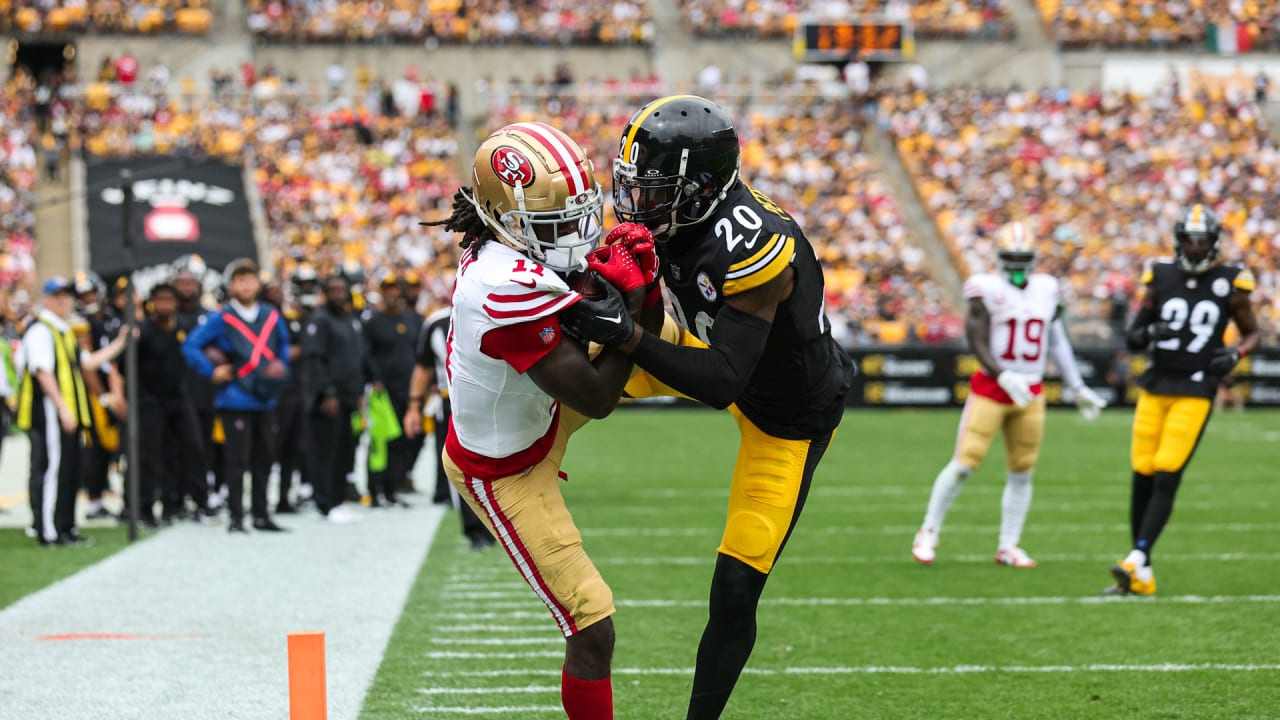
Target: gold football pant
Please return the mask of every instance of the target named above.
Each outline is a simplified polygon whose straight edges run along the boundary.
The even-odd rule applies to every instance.
[[[1180,473],[1189,461],[1207,424],[1212,406],[1210,399],[1187,396],[1153,394],[1140,389],[1132,430],[1131,459],[1133,471],[1145,475],[1153,475],[1158,472]]]
[[[1002,403],[980,395],[970,394],[966,402],[958,432],[954,460],[975,471],[986,457],[996,434],[1003,431],[1005,440],[1007,467],[1011,472],[1030,472],[1035,466],[1042,442],[1045,417],[1045,402],[1043,396],[1038,396],[1024,408]]]
[[[580,532],[576,527],[560,492],[560,469],[570,435],[586,423],[587,418],[562,405],[558,430],[552,448],[542,461],[524,473],[490,481],[467,476],[445,452],[441,457],[448,478],[506,552],[527,583],[549,610],[563,634],[568,637],[615,613],[611,590],[585,552]]]
[[[769,573],[781,552],[804,504],[813,473],[832,436],[811,440],[793,440],[774,437],[759,428],[740,412],[735,404],[728,408],[738,425],[741,439],[731,483],[726,524],[718,552],[734,558],[763,573]],[[624,392],[633,397],[649,397],[662,396],[687,397],[664,384],[638,367]],[[698,347],[707,346],[667,316],[661,338],[668,343]]]

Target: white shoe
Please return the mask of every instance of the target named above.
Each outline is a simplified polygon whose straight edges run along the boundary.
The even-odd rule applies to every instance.
[[[1037,566],[1036,561],[1028,556],[1026,552],[1019,547],[999,549],[995,557],[995,564],[1019,568],[1032,568]]]
[[[349,524],[359,522],[364,518],[357,515],[344,505],[340,505],[332,508],[326,516],[327,521],[334,524]]]
[[[932,564],[935,560],[938,541],[938,532],[932,528],[922,528],[915,536],[912,548],[913,558],[919,563],[927,565]]]

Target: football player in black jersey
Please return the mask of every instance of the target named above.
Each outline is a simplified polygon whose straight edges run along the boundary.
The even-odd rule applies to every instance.
[[[853,369],[849,358],[832,338],[823,307],[824,277],[814,250],[791,215],[739,178],[739,140],[732,122],[718,106],[698,96],[677,95],[650,102],[634,114],[624,129],[614,172],[615,212],[622,223],[606,241],[645,245],[651,232],[674,316],[658,336],[631,322],[616,289],[601,301],[582,301],[569,310],[571,322],[581,336],[621,349],[644,371],[627,386],[631,395],[676,393],[733,413],[743,437],[732,477],[727,520],[711,584],[709,621],[701,639],[687,718],[701,720],[719,717],[755,642],[757,601],[805,503],[812,476],[840,420]],[[654,280],[647,305],[658,297]]]
[[[1147,288],[1125,339],[1131,351],[1151,350],[1150,365],[1139,380],[1140,390],[1134,418],[1131,449],[1133,480],[1130,518],[1134,549],[1110,571],[1118,584],[1107,592],[1150,596],[1157,590],[1151,563],[1152,548],[1169,519],[1182,474],[1201,437],[1208,420],[1218,385],[1242,357],[1256,348],[1259,340],[1257,322],[1248,296],[1256,283],[1248,269],[1217,263],[1221,225],[1210,209],[1198,204],[1191,207],[1174,227],[1176,259],[1154,262],[1145,269],[1141,282]],[[1237,347],[1226,347],[1223,340],[1228,321],[1234,321],[1242,337]]]

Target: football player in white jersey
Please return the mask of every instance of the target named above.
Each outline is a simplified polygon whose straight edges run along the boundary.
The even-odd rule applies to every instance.
[[[560,493],[561,465],[569,436],[590,418],[602,418],[612,411],[632,370],[632,362],[619,352],[606,349],[592,360],[583,344],[563,335],[558,314],[581,299],[561,275],[589,265],[629,292],[637,309],[644,300],[643,276],[629,253],[612,253],[609,268],[601,267],[599,254],[592,254],[600,236],[603,199],[590,162],[580,146],[563,133],[543,123],[527,122],[505,126],[486,139],[475,155],[472,186],[456,193],[451,217],[436,224],[464,234],[445,359],[453,406],[442,459],[448,478],[484,522],[567,638],[562,678],[562,702],[570,720],[608,720],[613,717],[610,666],[614,641],[612,592],[584,551],[582,540]]]
[[[1107,403],[1083,383],[1061,318],[1061,295],[1057,278],[1032,271],[1036,253],[1035,239],[1026,224],[1014,221],[1000,228],[996,237],[998,274],[987,273],[971,276],[963,286],[967,302],[966,339],[982,367],[971,376],[969,393],[960,423],[955,454],[936,478],[922,527],[915,536],[911,554],[921,564],[933,564],[943,519],[968,477],[982,463],[997,432],[1004,432],[1008,473],[1002,501],[1002,518],[995,563],[1024,569],[1037,565],[1018,544],[1032,497],[1031,479],[1043,435],[1045,404],[1041,389],[1047,355],[1051,353],[1083,416],[1092,421]]]

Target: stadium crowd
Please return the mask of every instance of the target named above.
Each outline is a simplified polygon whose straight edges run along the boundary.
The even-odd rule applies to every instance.
[[[6,294],[16,289],[25,290],[35,283],[35,272],[33,256],[35,228],[34,191],[38,176],[38,148],[45,147],[52,150],[56,140],[45,115],[51,100],[45,95],[37,96],[37,87],[27,73],[16,73],[5,85],[0,98],[0,290]],[[47,132],[41,132],[42,124]]]
[[[1211,39],[1211,49],[1221,50],[1229,46],[1234,51],[1246,51],[1252,48],[1275,48],[1278,41],[1277,25],[1280,21],[1280,7],[1277,3],[1236,0],[1217,2],[1170,0],[1137,3],[1108,0],[1036,0],[1036,4],[1046,25],[1059,42],[1068,47],[1100,45],[1107,47],[1147,47],[1168,48],[1200,45]]]
[[[501,44],[595,44],[612,45],[649,43],[653,36],[652,18],[645,0],[593,0],[585,2],[566,2],[562,0],[537,0],[532,2],[439,0],[393,0],[389,2],[327,2],[320,0],[247,0],[248,28],[254,36],[264,41],[381,43],[402,42],[420,43],[429,40],[446,43]]]
[[[791,37],[801,16],[816,19],[844,19],[861,15],[878,15],[890,20],[911,21],[917,37],[1004,39],[1012,37],[1013,27],[1005,0],[691,0],[681,4],[686,25],[690,32],[702,36]]]
[[[61,34],[70,33],[117,33],[140,34],[177,33],[201,35],[209,33],[212,17],[208,0],[13,0],[0,3],[0,32]]]
[[[972,272],[991,256],[993,231],[1012,218],[1031,218],[1039,237],[1043,269],[1069,280],[1076,296],[1070,306],[1076,329],[1109,340],[1123,322],[1134,296],[1135,269],[1149,258],[1170,254],[1169,228],[1188,203],[1204,201],[1222,216],[1227,233],[1223,243],[1224,260],[1249,264],[1258,275],[1263,326],[1273,340],[1280,315],[1280,224],[1276,223],[1277,201],[1268,180],[1280,172],[1280,149],[1267,133],[1249,81],[1223,82],[1194,77],[1186,89],[1172,82],[1150,98],[1115,93],[1054,91],[989,91],[964,88],[933,93],[905,92],[887,97],[882,109],[922,198],[962,267]]]

